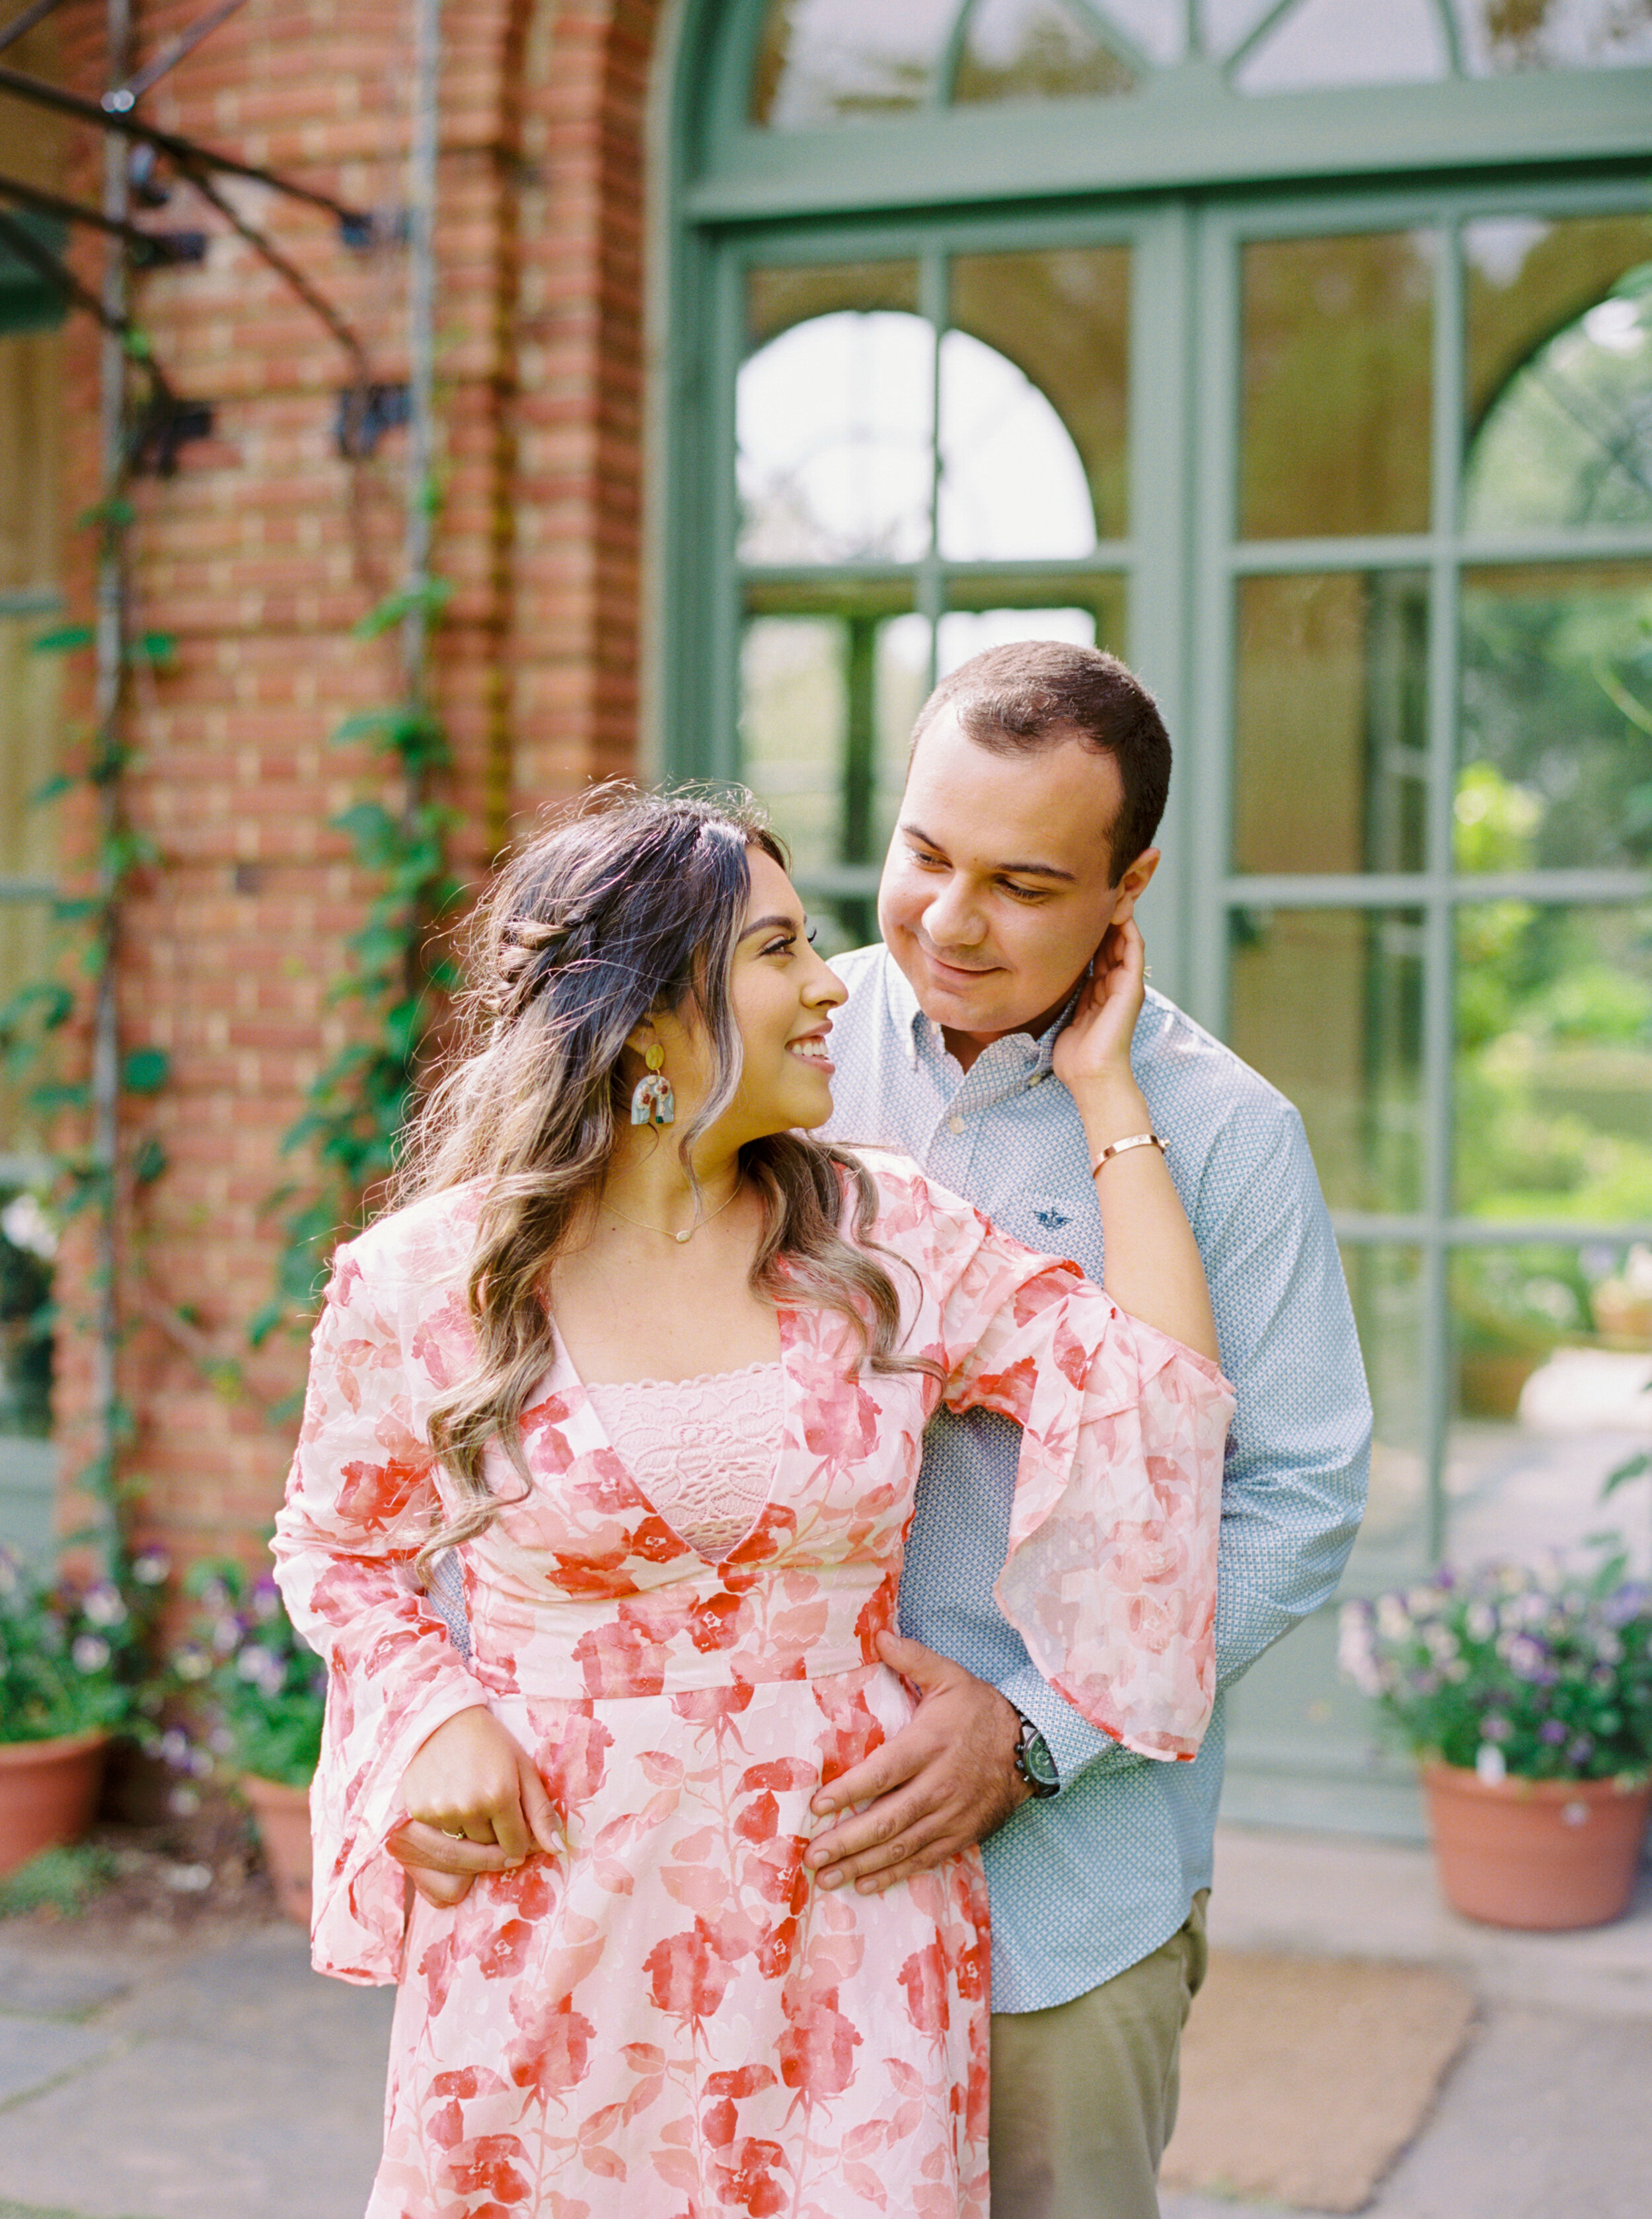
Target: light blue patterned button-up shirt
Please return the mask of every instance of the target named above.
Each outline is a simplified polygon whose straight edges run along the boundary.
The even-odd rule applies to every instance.
[[[1300,1117],[1284,1097],[1168,1001],[1150,991],[1135,1034],[1132,1061],[1205,1263],[1224,1368],[1238,1394],[1224,1476],[1216,1634],[1219,1679],[1224,1688],[1335,1588],[1363,1508],[1370,1432],[1370,1407],[1345,1280]],[[994,2010],[1020,2012],[1053,2006],[1087,1992],[1152,1953],[1182,1924],[1196,1891],[1209,1885],[1225,1747],[1221,1696],[1199,1758],[1189,1765],[1139,1759],[1096,1731],[1046,1683],[991,1596],[1007,1546],[1020,1429],[995,1413],[941,1414],[930,1425],[899,1599],[903,1631],[997,1686],[1040,1728],[1061,1771],[1059,1795],[1024,1804],[984,1845],[992,1909]],[[993,1042],[964,1073],[880,945],[834,959],[850,998],[833,1020],[833,1138],[896,1148],[1028,1246],[1075,1260],[1095,1284],[1103,1280],[1102,1234],[1087,1141],[1075,1102],[1051,1069],[1058,1022],[1039,1041],[1020,1033]]]

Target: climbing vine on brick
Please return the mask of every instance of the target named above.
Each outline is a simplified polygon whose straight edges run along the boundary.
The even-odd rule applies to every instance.
[[[369,743],[380,761],[400,775],[401,806],[376,795],[359,799],[332,823],[350,838],[358,863],[378,879],[380,889],[361,928],[347,942],[347,968],[330,990],[332,1004],[357,1004],[367,1018],[360,1034],[318,1074],[308,1091],[305,1111],[284,1137],[283,1151],[311,1150],[319,1176],[307,1186],[281,1188],[270,1200],[284,1215],[275,1294],[251,1321],[248,1335],[256,1348],[283,1325],[303,1332],[316,1312],[319,1283],[334,1241],[357,1224],[363,1199],[393,1169],[398,1140],[415,1095],[430,1029],[458,977],[440,931],[461,892],[448,864],[448,837],[453,814],[432,792],[433,782],[451,763],[445,730],[428,704],[414,700],[348,718],[333,736],[337,744]],[[435,618],[448,594],[444,581],[393,594],[357,628],[361,636],[375,637],[407,620],[417,594],[426,620]]]

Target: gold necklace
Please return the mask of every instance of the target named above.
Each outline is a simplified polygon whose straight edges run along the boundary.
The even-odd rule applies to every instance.
[[[621,1212],[610,1203],[605,1202],[601,1206],[622,1221],[638,1229],[646,1230],[683,1245],[692,1239],[695,1232],[728,1209],[741,1191],[743,1180],[738,1177],[730,1195],[717,1209],[698,1218],[693,1225],[684,1230],[677,1231],[653,1226],[634,1219]]]

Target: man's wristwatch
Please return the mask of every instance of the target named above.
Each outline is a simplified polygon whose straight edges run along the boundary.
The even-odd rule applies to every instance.
[[[1014,1755],[1014,1768],[1035,1799],[1044,1799],[1056,1796],[1061,1789],[1058,1767],[1041,1732],[1032,1719],[1017,1710],[1022,1727]]]

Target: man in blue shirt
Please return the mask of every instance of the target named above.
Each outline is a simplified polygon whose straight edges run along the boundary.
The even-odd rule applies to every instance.
[[[1180,2030],[1204,1967],[1203,1918],[1224,1755],[1221,1700],[1196,1762],[1157,1765],[1112,1744],[1044,1681],[991,1597],[1007,1542],[1020,1433],[992,1413],[941,1414],[930,1428],[900,1597],[904,1640],[885,1636],[885,1657],[919,1688],[922,1701],[910,1726],[815,1800],[827,1824],[808,1855],[822,1886],[885,1887],[980,1839],[994,1920],[991,2172],[994,2219],[1156,2219],[1158,2164],[1175,2120]],[[838,959],[850,998],[833,1022],[835,1138],[894,1147],[1030,1246],[1075,1259],[1097,1285],[1105,1278],[1091,1139],[1053,1066],[1055,1044],[1104,935],[1130,917],[1159,860],[1152,843],[1168,789],[1171,746],[1152,699],[1115,657],[1046,641],[990,649],[945,680],[918,717],[903,808],[879,891],[882,944]],[[1334,1590],[1363,1508],[1371,1414],[1338,1252],[1299,1117],[1285,1099],[1168,1001],[1150,991],[1135,1033],[1132,1065],[1204,1259],[1225,1369],[1239,1395],[1224,1477],[1216,1645],[1223,1687]]]

